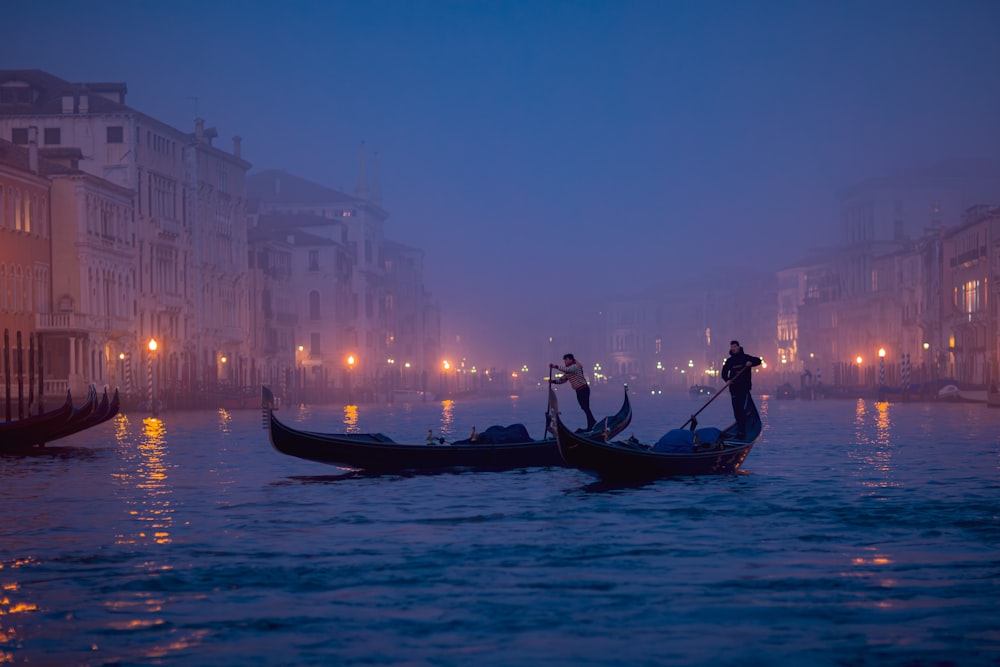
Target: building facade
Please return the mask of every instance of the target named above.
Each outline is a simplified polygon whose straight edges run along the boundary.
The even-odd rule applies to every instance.
[[[0,135],[17,144],[27,144],[29,129],[36,126],[42,151],[77,151],[76,168],[131,192],[131,213],[124,223],[123,236],[129,238],[135,254],[134,303],[129,336],[111,335],[116,344],[107,348],[131,369],[131,386],[138,393],[150,394],[154,369],[161,392],[177,400],[194,390],[246,375],[249,362],[244,343],[248,334],[246,275],[244,176],[250,165],[239,157],[239,139],[234,140],[234,153],[228,154],[211,146],[215,133],[198,120],[192,133],[179,130],[125,105],[126,86],[122,83],[72,83],[38,70],[0,70]],[[60,331],[62,320],[54,320],[52,333]]]

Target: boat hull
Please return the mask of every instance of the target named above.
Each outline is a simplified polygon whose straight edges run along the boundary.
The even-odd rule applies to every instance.
[[[584,437],[572,432],[557,420],[556,425],[557,446],[567,466],[575,467],[605,479],[614,480],[646,480],[674,476],[733,474],[737,472],[758,439],[762,429],[759,415],[752,401],[748,398],[747,438],[739,440],[732,437],[732,426],[725,430],[717,442],[692,446],[689,452],[654,452],[650,446],[632,442],[606,442]]]
[[[494,471],[534,467],[565,466],[554,438],[501,444],[474,443],[438,444],[416,444],[398,443],[383,435],[375,433],[353,434],[331,434],[296,429],[280,421],[274,414],[274,396],[266,386],[262,390],[264,427],[268,430],[272,447],[280,453],[307,460],[375,472],[453,470],[471,470]],[[618,414],[605,420],[612,432],[619,433],[631,422],[631,409],[626,386],[624,404]]]

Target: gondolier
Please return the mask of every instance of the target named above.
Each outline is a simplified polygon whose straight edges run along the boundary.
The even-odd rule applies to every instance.
[[[723,367],[721,377],[729,385],[734,415],[738,431],[737,438],[744,439],[746,434],[747,401],[752,385],[750,368],[762,364],[761,358],[746,354],[737,340],[731,341],[730,354]]]
[[[590,388],[584,373],[583,367],[575,358],[573,354],[568,353],[563,356],[564,368],[552,363],[549,364],[550,369],[555,369],[563,373],[561,377],[550,380],[557,385],[569,381],[577,396],[577,400],[587,419],[587,430],[592,430],[596,422],[590,408]]]

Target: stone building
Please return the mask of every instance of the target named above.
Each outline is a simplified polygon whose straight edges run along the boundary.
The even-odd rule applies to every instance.
[[[176,397],[187,395],[194,389],[245,381],[251,367],[244,341],[248,338],[246,271],[244,176],[250,165],[240,157],[240,139],[234,138],[231,154],[211,145],[217,133],[197,119],[193,132],[185,132],[125,105],[125,83],[72,83],[39,70],[0,70],[0,135],[16,144],[27,144],[30,128],[37,127],[41,151],[76,152],[75,166],[81,171],[130,191],[132,209],[119,231],[129,241],[135,256],[135,270],[130,289],[135,291],[128,335],[112,335],[105,353],[124,361],[137,377],[133,387],[148,386],[155,358],[159,386]],[[155,354],[148,351],[151,339],[158,343]],[[43,332],[51,325],[41,322]]]

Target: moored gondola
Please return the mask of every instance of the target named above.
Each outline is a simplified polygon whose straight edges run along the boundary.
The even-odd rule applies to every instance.
[[[116,416],[120,409],[120,398],[118,389],[116,388],[110,400],[106,387],[99,403],[94,400],[92,409],[88,412],[81,411],[79,418],[72,419],[62,427],[48,434],[45,442],[51,442],[91,428],[107,421]],[[96,389],[93,395],[96,399]]]
[[[737,471],[760,436],[762,429],[761,418],[751,397],[747,395],[747,416],[745,438],[735,438],[735,424],[726,429],[706,428],[691,431],[679,429],[670,432],[653,445],[645,444],[632,438],[622,441],[606,441],[585,437],[571,431],[556,417],[556,437],[560,453],[567,464],[606,479],[621,480],[645,480],[671,476],[725,474],[731,474]]]
[[[61,427],[72,417],[74,408],[71,393],[67,391],[65,402],[58,408],[44,413],[16,420],[0,422],[0,452],[12,451],[46,441],[45,434]]]
[[[413,444],[397,442],[382,433],[323,433],[296,429],[280,421],[274,414],[274,396],[267,387],[262,387],[263,420],[273,447],[280,453],[308,460],[360,469],[370,472],[420,471],[456,469],[481,470],[506,470],[519,468],[564,465],[554,438],[532,440],[525,427],[502,429],[491,428],[478,435],[476,441],[441,442]],[[631,406],[626,385],[623,405],[617,414],[600,420],[590,434],[595,437],[606,431],[611,438],[626,428],[631,420]],[[500,431],[500,437],[492,437],[490,433]]]

